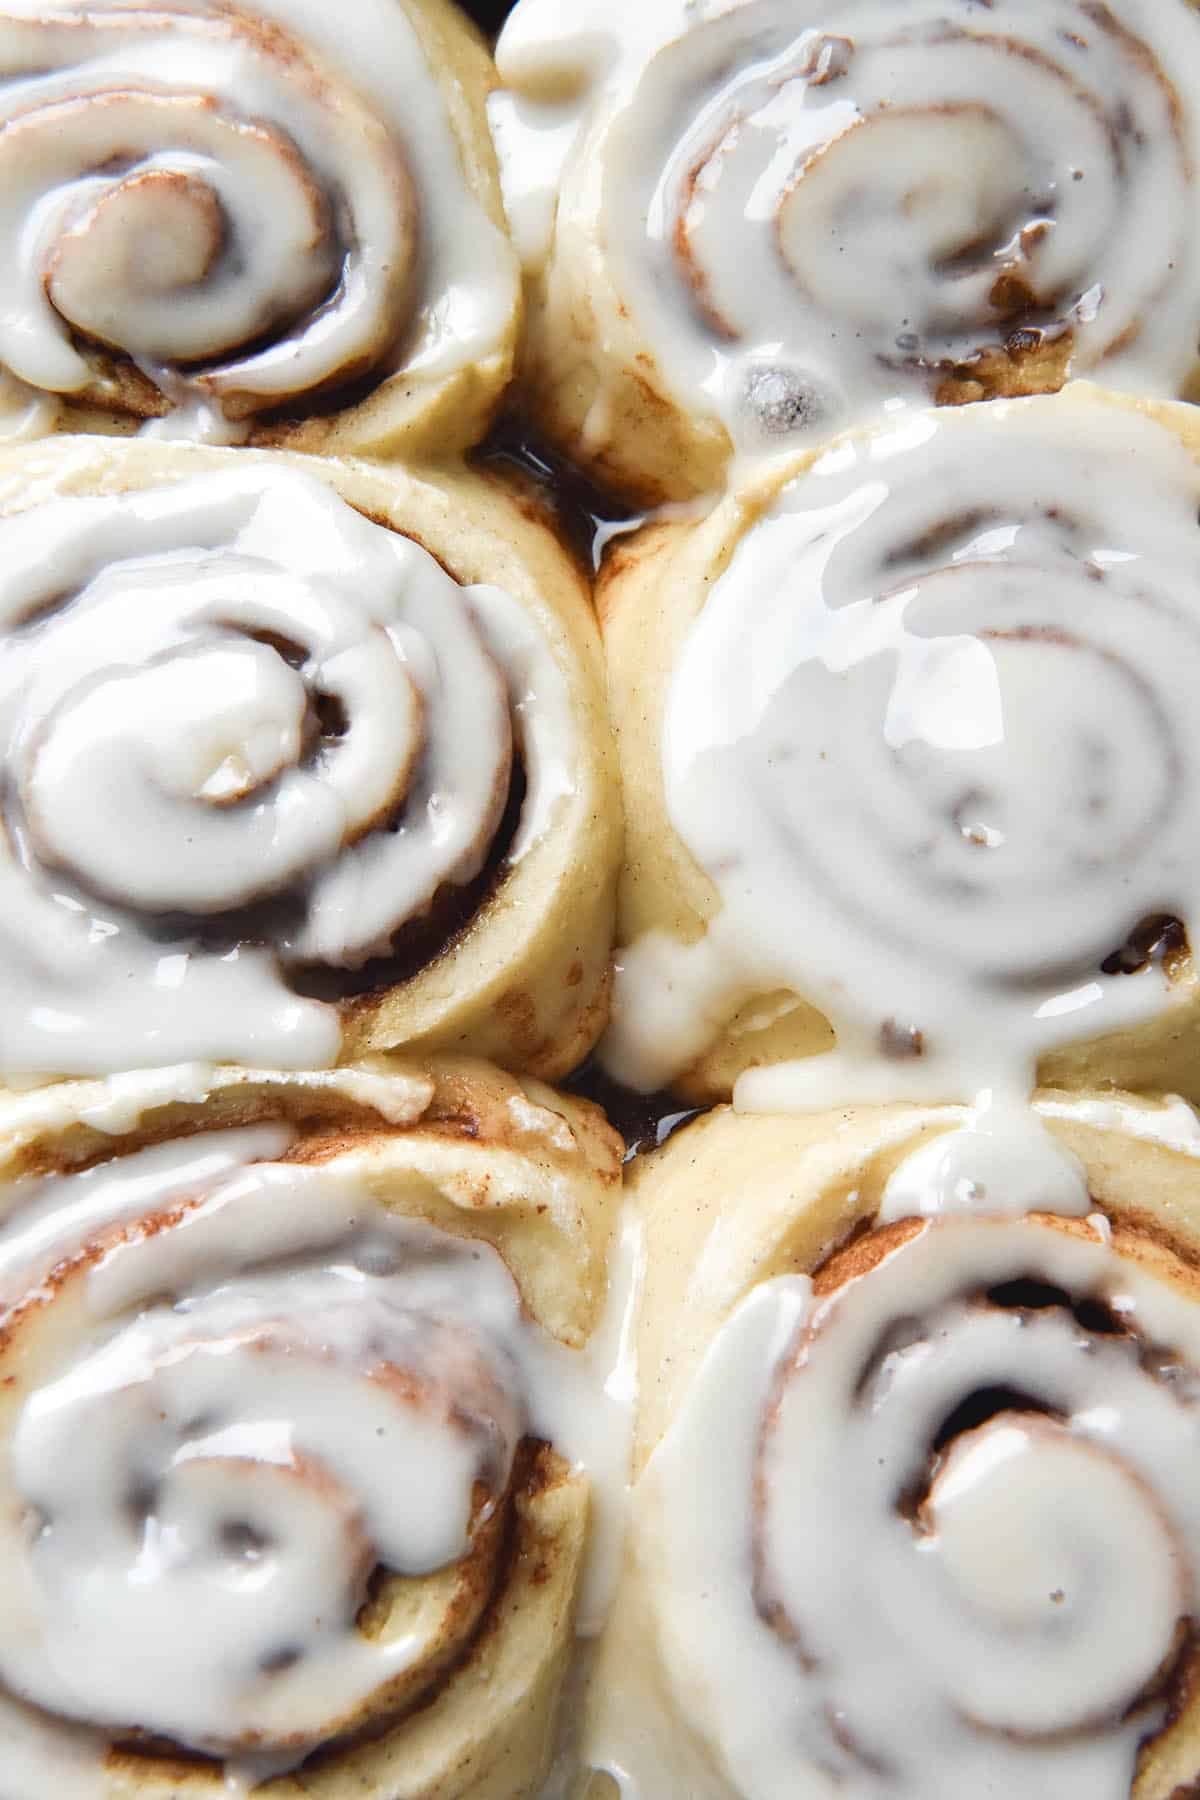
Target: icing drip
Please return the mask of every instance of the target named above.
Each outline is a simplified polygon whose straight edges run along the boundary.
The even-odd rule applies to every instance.
[[[1033,1211],[1082,1216],[1089,1212],[1090,1200],[1085,1173],[1078,1159],[1054,1140],[1035,1111],[1023,1105],[995,1105],[989,1099],[970,1113],[963,1124],[933,1138],[931,1142],[905,1159],[887,1183],[878,1215],[881,1224],[909,1217],[956,1213],[1021,1216]]]
[[[1181,1675],[1180,1623],[1192,1612],[1200,1543],[1194,1420],[1200,1317],[1180,1273],[1162,1280],[1109,1248],[1107,1230],[945,1217],[875,1234],[816,1278],[786,1277],[758,1287],[724,1326],[639,1487],[640,1575],[649,1585],[674,1698],[720,1753],[713,1789],[757,1800],[882,1800],[1021,1791],[1033,1800],[1128,1800],[1139,1742],[1165,1723],[1167,1687]],[[662,1792],[631,1738],[632,1758],[591,1745],[596,1767],[612,1767],[629,1794]]]
[[[515,855],[541,834],[572,779],[565,691],[549,649],[513,600],[494,588],[460,588],[418,544],[363,519],[321,483],[300,473],[253,467],[127,497],[59,500],[0,524],[0,739],[6,772],[0,862],[0,966],[7,999],[0,1031],[0,1068],[27,1073],[93,1072],[202,1057],[295,1068],[334,1062],[340,1037],[336,1009],[292,994],[283,971],[308,963],[350,969],[387,952],[398,929],[427,913],[440,888],[468,884],[484,867],[509,794],[514,727],[528,786]]]
[[[1200,56],[1200,28],[1188,4],[1094,6],[1071,0],[911,0],[899,11],[885,0],[713,3],[662,0],[616,16],[611,6],[524,0],[500,39],[497,62],[511,93],[492,103],[510,210],[525,258],[536,266],[549,254],[556,213],[567,244],[578,217],[594,220],[615,282],[680,406],[720,416],[738,445],[755,453],[805,441],[892,404],[1054,388],[1070,373],[1101,370],[1108,384],[1167,395],[1178,393],[1195,365],[1200,276],[1190,185],[1200,150],[1200,99],[1190,78]]]
[[[59,1178],[21,1181],[8,1189],[9,1206],[0,1225],[0,1311],[7,1313],[19,1304],[22,1294],[49,1279],[56,1265],[98,1229],[141,1219],[152,1208],[166,1209],[187,1200],[246,1163],[282,1155],[293,1136],[286,1127],[266,1126],[205,1134],[186,1150],[176,1145],[154,1146],[122,1158],[115,1167],[103,1164],[76,1175],[68,1184]]]
[[[513,305],[516,277],[508,246],[467,187],[440,93],[409,18],[394,0],[360,0],[352,43],[322,0],[265,0],[249,11],[230,5],[48,7],[31,0],[0,11],[0,171],[0,359],[35,388],[94,398],[145,415],[179,401],[202,433],[363,376],[466,367],[497,349]]]
[[[1129,957],[1122,949],[1149,916],[1195,917],[1200,870],[1195,818],[1199,781],[1189,672],[1198,650],[1199,482],[1192,458],[1164,427],[1121,410],[1038,401],[930,415],[836,447],[786,487],[741,541],[684,643],[669,693],[661,748],[672,825],[717,889],[720,907],[705,938],[691,948],[651,935],[622,953],[609,1065],[640,1087],[661,1086],[703,1050],[746,993],[792,990],[820,1007],[836,1027],[837,1050],[801,1064],[750,1071],[737,1086],[737,1103],[754,1110],[915,1097],[1025,1096],[1042,1050],[1152,1017],[1168,1000],[1171,958]]]
[[[33,1791],[91,1795],[108,1741],[145,1733],[231,1762],[232,1782],[297,1766],[314,1747],[414,1705],[466,1649],[493,1581],[503,1579],[502,1525],[525,1439],[542,1439],[599,1483],[600,1534],[612,1533],[625,1464],[630,1398],[619,1352],[627,1289],[615,1294],[613,1320],[587,1352],[569,1351],[527,1320],[514,1281],[496,1251],[380,1209],[350,1165],[251,1161],[281,1154],[292,1135],[280,1126],[164,1144],[78,1175],[17,1183],[0,1251],[0,1290],[20,1351],[19,1386],[6,1390],[0,1548],[8,1604],[0,1630],[4,1709]],[[395,1582],[427,1581],[419,1606],[403,1599],[392,1624],[378,1598]],[[47,1740],[45,1714],[88,1728]]]

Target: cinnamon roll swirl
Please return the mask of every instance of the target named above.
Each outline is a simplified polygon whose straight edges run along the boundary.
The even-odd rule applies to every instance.
[[[1200,25],[1190,0],[1108,0],[848,0],[649,0],[646,5],[520,0],[496,52],[506,91],[491,102],[511,213],[534,284],[528,379],[538,414],[569,451],[614,484],[652,502],[719,488],[730,453],[792,451],[892,407],[1051,391],[1089,371],[1113,386],[1167,398],[1179,396],[1196,371],[1200,315],[1200,246],[1192,226],[1200,151]]]
[[[631,1567],[591,1694],[590,1758],[641,1793],[684,1793],[702,1800],[774,1800],[785,1795],[936,1800],[1012,1791],[1048,1800],[1161,1800],[1191,1790],[1198,1776],[1196,1585],[1200,1545],[1194,1413],[1200,1357],[1200,1128],[1189,1108],[1046,1094],[1043,1163],[991,1153],[969,1201],[936,1174],[962,1132],[950,1112],[903,1108],[774,1121],[720,1110],[687,1129],[635,1177],[649,1259],[640,1314],[641,1390]],[[955,1148],[960,1171],[982,1167]],[[659,1692],[657,1716],[638,1696]]]
[[[620,1472],[620,1413],[600,1391],[605,1372],[590,1352],[604,1308],[606,1256],[620,1184],[620,1146],[596,1109],[463,1061],[360,1076],[223,1079],[212,1099],[147,1087],[135,1128],[96,1142],[102,1083],[50,1090],[0,1103],[4,1169],[0,1245],[3,1623],[0,1627],[0,1705],[6,1768],[26,1795],[294,1794],[513,1800],[539,1783],[570,1643],[586,1542],[590,1488]]]
[[[447,0],[356,0],[352,27],[322,0],[255,0],[254,6],[190,0],[151,6],[104,0],[85,6],[20,1],[0,8],[0,356],[14,409],[34,393],[56,401],[60,423],[121,430],[155,419],[167,435],[198,435],[336,452],[457,449],[481,436],[511,371],[519,308],[519,271],[507,234],[484,108],[493,66],[463,15]],[[49,406],[25,430],[53,422]]]
[[[192,1060],[313,1068],[403,1044],[474,1051],[544,1075],[572,1068],[593,1041],[606,1014],[612,899],[620,826],[591,609],[574,567],[543,527],[522,516],[501,489],[465,475],[387,475],[258,453],[62,440],[0,462],[0,759],[4,765],[0,879],[1,1071],[6,1078],[102,1073]]]
[[[615,551],[600,589],[629,819],[611,1066],[641,1088],[671,1085],[700,1100],[737,1091],[750,1108],[896,1098],[965,1099],[986,1088],[1026,1094],[1038,1065],[1043,1080],[1198,1094],[1196,983],[1189,939],[1200,910],[1200,776],[1190,672],[1200,649],[1200,434],[1190,408],[1140,409],[1079,385],[1065,394],[916,415],[773,472],[729,499],[702,525],[656,527]]]

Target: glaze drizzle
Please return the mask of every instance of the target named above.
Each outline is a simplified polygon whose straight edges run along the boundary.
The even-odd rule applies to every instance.
[[[1200,784],[1188,674],[1198,652],[1199,484],[1193,457],[1162,422],[1080,400],[1033,400],[927,415],[836,446],[783,488],[741,538],[689,631],[669,689],[662,739],[663,783],[672,823],[719,896],[708,934],[689,947],[652,932],[623,951],[609,1064],[644,1087],[660,1086],[695,1058],[744,994],[792,990],[822,1008],[838,1033],[835,1052],[742,1077],[737,1100],[752,1109],[922,1097],[942,1101],[993,1089],[1023,1100],[1042,1050],[1152,1017],[1170,999],[1172,960],[1118,954],[1149,916],[1172,915],[1185,935],[1200,898],[1195,817]]]
[[[256,415],[404,369],[414,381],[496,354],[516,300],[515,262],[502,235],[468,187],[445,104],[413,23],[394,0],[362,0],[352,44],[320,0],[267,0],[250,11],[231,5],[45,7],[34,0],[0,11],[0,268],[0,360],[34,389],[91,399],[145,417],[182,407],[172,428],[227,436]]]
[[[831,8],[811,0],[661,0],[614,21],[612,7],[523,0],[500,37],[497,61],[510,91],[493,103],[510,210],[527,263],[584,255],[580,234],[595,229],[621,306],[629,308],[657,373],[680,408],[721,419],[737,446],[754,452],[816,440],[892,405],[1057,389],[1068,375],[1096,371],[1112,387],[1176,396],[1195,368],[1200,276],[1191,193],[1200,150],[1200,98],[1190,77],[1200,52],[1200,25],[1189,5],[1093,5],[1076,0],[912,0],[902,8],[871,0]]]
[[[54,500],[0,526],[0,733],[4,762],[0,961],[9,998],[0,1032],[0,1065],[12,1074],[93,1073],[200,1058],[294,1068],[335,1062],[341,1036],[336,1008],[291,992],[286,972],[313,964],[350,971],[387,951],[404,923],[424,917],[440,890],[468,885],[489,859],[520,758],[526,787],[510,860],[539,838],[556,800],[571,787],[563,681],[530,619],[497,587],[460,587],[420,545],[359,515],[321,482],[297,471],[248,465],[126,497]]]
[[[718,1745],[729,1791],[769,1800],[790,1796],[946,1796],[1017,1784],[1036,1799],[1128,1800],[1140,1742],[1164,1726],[1170,1683],[1184,1678],[1199,1545],[1192,1416],[1200,1327],[1183,1265],[1139,1268],[1100,1222],[939,1218],[875,1232],[814,1279],[784,1277],[755,1290],[725,1325],[647,1473],[639,1516],[672,1685],[690,1715]]]
[[[0,1552],[10,1604],[0,1634],[0,1672],[19,1747],[48,1793],[78,1772],[81,1793],[104,1792],[100,1772],[108,1744],[171,1743],[242,1769],[251,1781],[296,1766],[313,1751],[404,1717],[467,1653],[497,1584],[506,1580],[506,1519],[548,1444],[562,1473],[594,1470],[615,1501],[625,1407],[601,1391],[612,1370],[534,1325],[498,1252],[379,1205],[359,1164],[288,1162],[292,1129],[270,1125],[163,1144],[81,1173],[15,1183],[0,1240],[0,1278],[10,1373],[4,1394]],[[46,1743],[38,1721],[48,1715],[82,1729]]]

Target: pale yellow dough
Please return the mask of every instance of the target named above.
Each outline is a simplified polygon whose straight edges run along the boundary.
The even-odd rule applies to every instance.
[[[618,947],[630,946],[646,933],[659,932],[683,946],[699,942],[721,907],[718,892],[671,825],[664,792],[661,741],[670,685],[689,631],[704,609],[708,594],[780,490],[804,474],[824,451],[816,451],[777,466],[726,497],[704,521],[651,524],[610,548],[601,572],[597,600],[608,663],[609,698],[623,783],[626,818],[626,854],[618,893]],[[1161,1015],[1131,1030],[1057,1049],[1044,1056],[1037,1072],[1042,1083],[1176,1093],[1200,1100],[1200,985],[1190,952],[1172,964],[1172,1002]],[[833,1026],[801,993],[748,991],[730,1003],[724,1022],[701,1055],[670,1086],[696,1105],[728,1098],[739,1075],[751,1068],[821,1053],[835,1044]],[[1200,419],[1191,406],[1139,403],[1077,382],[1056,402],[1034,400],[1017,404],[1079,407],[1079,431],[1086,434],[1088,409],[1109,405],[1147,414],[1161,422],[1200,459]],[[871,433],[853,434],[854,441],[868,441]]]
[[[178,1079],[152,1076],[126,1079],[120,1101],[125,1129],[114,1129],[109,1083],[73,1083],[0,1101],[0,1180],[34,1172],[68,1171],[173,1138],[265,1121],[288,1121],[299,1131],[288,1157],[328,1165],[386,1210],[495,1247],[513,1275],[530,1318],[562,1343],[584,1347],[599,1321],[620,1191],[621,1145],[597,1108],[467,1059],[395,1061],[329,1076],[220,1071]],[[479,1626],[460,1622],[479,1577],[451,1569],[421,1578],[388,1577],[371,1605],[370,1632],[396,1635],[431,1607],[444,1609],[450,1665],[412,1706],[380,1692],[367,1704],[365,1737],[351,1734],[302,1769],[254,1788],[264,1796],[378,1800],[517,1800],[536,1791],[550,1756],[559,1693],[572,1648],[576,1593],[587,1536],[588,1482],[549,1446],[536,1451],[509,1500],[511,1541],[502,1549]],[[149,1746],[110,1750],[102,1782],[108,1800],[200,1800],[227,1792],[222,1767]],[[22,1314],[21,1382],[35,1382],[39,1355],[86,1328],[85,1300],[70,1258],[55,1271],[49,1302]],[[8,1431],[23,1388],[18,1385],[0,1404],[0,1434]]]
[[[593,1753],[633,1748],[672,1794],[686,1792],[697,1800],[742,1800],[706,1734],[706,1718],[686,1715],[660,1648],[655,1608],[657,1556],[638,1498],[640,1478],[679,1412],[710,1345],[744,1299],[776,1277],[830,1270],[831,1284],[858,1276],[866,1282],[883,1239],[918,1227],[915,1220],[878,1229],[874,1222],[888,1179],[905,1158],[960,1122],[957,1110],[898,1105],[831,1112],[799,1118],[755,1116],[720,1106],[676,1133],[664,1148],[636,1162],[629,1187],[645,1232],[645,1269],[638,1307],[637,1344],[641,1376],[634,1459],[634,1521],[622,1582],[589,1687],[586,1739]],[[1111,1096],[1043,1090],[1049,1132],[1083,1164],[1093,1207],[1111,1223],[1114,1250],[1200,1304],[1200,1130],[1193,1117],[1185,1149],[1171,1107],[1126,1095],[1104,1115]],[[1131,1800],[1169,1800],[1195,1779],[1200,1762],[1200,1713],[1192,1677],[1184,1710],[1143,1752]],[[1036,1214],[1051,1229],[1085,1234],[1093,1227],[1083,1220]],[[586,1800],[611,1800],[609,1777],[594,1774]]]
[[[498,235],[490,270],[505,291],[504,320],[481,355],[471,358],[438,356],[429,367],[411,366],[412,325],[366,369],[348,368],[344,380],[299,394],[262,418],[233,422],[231,441],[337,456],[365,455],[411,459],[449,458],[483,439],[513,376],[523,316],[523,295],[515,255],[511,250],[494,149],[487,119],[487,99],[498,77],[481,34],[454,0],[389,0],[406,19],[419,46],[456,152],[460,183]],[[92,348],[96,375],[87,389],[76,395],[40,393],[6,376],[0,387],[0,438],[28,439],[55,432],[134,433],[146,419],[171,413],[171,401],[130,362]],[[442,230],[436,195],[417,194],[418,215],[425,234]],[[195,428],[185,421],[169,435],[192,436]],[[432,295],[427,304],[446,305],[445,295]],[[355,32],[349,30],[346,44],[353,53]],[[353,54],[346,67],[353,84]]]
[[[577,1066],[598,1037],[607,1018],[615,883],[622,831],[615,762],[605,705],[601,651],[587,589],[576,566],[543,522],[498,480],[460,470],[375,468],[366,463],[325,461],[277,453],[78,438],[51,441],[0,454],[0,517],[67,495],[119,496],[221,469],[281,466],[319,477],[363,514],[424,546],[460,584],[493,583],[516,599],[542,634],[564,682],[575,742],[576,778],[547,829],[491,889],[468,924],[406,980],[342,1005],[342,1061],[380,1050],[467,1051],[553,1080]]]
[[[823,300],[820,275],[790,269],[785,246],[778,261],[796,280],[770,296],[776,311],[754,310],[756,286],[771,261],[753,233],[785,243],[781,198],[803,189],[807,172],[824,168],[822,139],[787,132],[829,103],[846,110],[829,142],[854,141],[854,123],[886,114],[889,102],[864,98],[853,48],[869,59],[873,40],[855,46],[860,18],[816,13],[796,26],[851,45],[849,70],[814,76],[799,55],[786,73],[777,59],[770,78],[776,103],[756,91],[768,42],[776,59],[787,8],[748,8],[742,33],[723,29],[738,6],[649,3],[641,15],[614,26],[603,6],[555,7],[534,1],[500,39],[499,68],[539,127],[515,141],[513,185],[520,205],[528,182],[549,219],[527,247],[528,313],[519,371],[526,403],[543,430],[601,484],[647,506],[721,495],[740,456],[787,451],[786,439],[742,428],[722,384],[740,356],[811,363],[820,407],[820,377],[829,371],[832,388],[857,365],[837,337],[865,337],[881,366],[896,365],[896,404],[939,406],[1057,392],[1074,373],[1103,373],[1103,361],[1075,360],[1073,313],[1061,294],[1025,315],[1001,294],[1001,283],[1038,282],[1036,255],[1006,263],[981,209],[978,230],[998,276],[990,315],[954,317],[961,301],[947,282],[933,332],[958,330],[960,354],[930,361],[921,379],[907,369],[885,305],[890,289],[910,295],[913,268],[939,277],[938,251],[922,238],[922,162],[908,143],[881,198],[851,175],[824,212],[819,199],[805,216],[806,231],[833,239],[864,293],[880,296],[889,331],[873,338],[874,317]],[[913,16],[896,22],[895,74],[907,110],[956,111],[938,104],[963,70],[946,74],[934,21],[916,28],[934,34],[916,56],[926,72],[919,101],[903,57]],[[1167,101],[1184,144],[1191,129],[1192,96],[1175,70],[1159,68],[1153,30],[1140,42],[1138,9],[1117,7],[1115,28],[1135,69],[1180,82]],[[852,379],[821,437],[878,416],[887,392],[855,390]],[[946,219],[984,188],[984,175],[970,166],[945,178],[932,209]],[[1018,64],[1054,60],[1018,15],[1005,38]],[[875,217],[908,236],[890,264],[867,243]],[[1086,112],[1117,114],[1116,98],[1104,88],[1091,92],[1085,75],[1073,97]],[[1195,361],[1182,383],[1127,380],[1130,391],[1193,395],[1197,379]],[[1009,124],[1014,209],[1023,204],[1017,182],[1022,164],[1018,131]],[[1053,112],[1040,123],[1048,141],[1076,142]],[[736,303],[740,277],[755,330],[745,339]],[[1087,264],[1074,270],[1072,296],[1102,278]],[[801,99],[789,99],[796,69],[813,83]],[[1158,325],[1152,313],[1128,327],[1128,341]],[[555,167],[554,134],[575,131]],[[726,267],[713,254],[728,237],[735,251]],[[901,187],[905,155],[916,165],[909,192]],[[1106,230],[1127,229],[1113,200]],[[1164,250],[1163,282],[1181,278]],[[690,361],[680,353],[675,337],[693,344]],[[895,154],[885,138],[875,157]]]

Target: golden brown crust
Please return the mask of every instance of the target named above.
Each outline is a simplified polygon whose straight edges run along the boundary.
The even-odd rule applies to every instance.
[[[734,446],[724,425],[680,404],[658,362],[638,332],[627,307],[618,299],[605,258],[567,249],[568,235],[560,230],[552,259],[530,282],[527,321],[519,372],[522,395],[529,413],[546,435],[600,484],[636,504],[648,506],[720,492]]]

